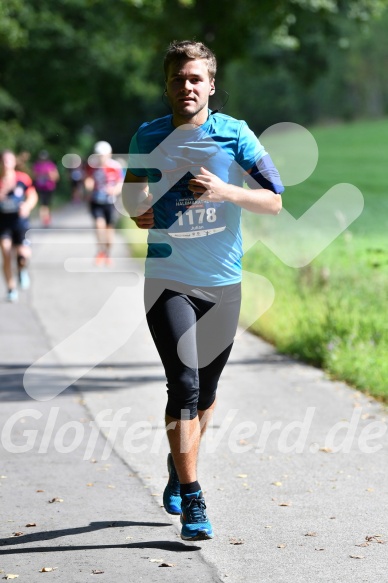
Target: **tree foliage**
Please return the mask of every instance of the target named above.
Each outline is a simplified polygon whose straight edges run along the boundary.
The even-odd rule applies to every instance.
[[[242,116],[246,110],[240,88],[247,85],[250,97],[265,86],[269,92],[287,83],[287,92],[279,91],[278,103],[291,104],[302,97],[304,88],[313,85],[331,61],[332,48],[343,35],[344,22],[353,22],[362,27],[383,10],[385,2],[379,0],[238,0],[93,0],[0,0],[0,142],[3,147],[26,148],[35,151],[45,143],[59,153],[74,148],[82,151],[90,141],[85,136],[108,139],[119,149],[127,148],[129,136],[142,120],[166,113],[162,100],[163,76],[161,64],[163,52],[172,39],[194,38],[205,41],[215,52],[219,62],[218,86],[226,85],[240,101],[232,100],[235,108],[240,107]],[[271,96],[264,107],[275,114],[279,110]],[[242,74],[242,82],[235,79]]]

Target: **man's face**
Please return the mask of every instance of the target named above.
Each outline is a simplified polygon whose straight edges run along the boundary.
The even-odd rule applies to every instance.
[[[169,68],[166,83],[166,91],[174,114],[184,118],[190,119],[195,116],[201,111],[208,106],[209,95],[214,91],[214,80],[210,80],[206,62],[200,58],[199,60],[189,60],[179,64],[171,64]]]

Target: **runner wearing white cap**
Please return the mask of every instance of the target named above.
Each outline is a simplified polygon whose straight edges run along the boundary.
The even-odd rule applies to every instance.
[[[94,157],[93,166],[89,165],[85,182],[86,189],[91,192],[90,199],[90,210],[95,222],[98,248],[96,259],[96,264],[100,265],[104,263],[111,264],[110,252],[113,243],[116,215],[114,203],[116,196],[120,193],[123,180],[122,171],[120,164],[112,159],[112,147],[107,141],[98,141],[94,147]]]

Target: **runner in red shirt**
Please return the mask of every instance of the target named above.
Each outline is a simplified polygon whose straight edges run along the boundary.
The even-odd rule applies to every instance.
[[[109,143],[104,141],[100,141],[95,144],[94,153],[98,158],[95,167],[89,166],[85,183],[86,190],[90,191],[90,209],[95,222],[98,247],[98,252],[96,256],[96,264],[100,266],[103,262],[110,264],[110,252],[113,241],[115,224],[117,215],[114,203],[117,196],[121,191],[123,180],[123,172],[120,164],[112,159],[112,149]]]
[[[27,265],[31,252],[29,242],[25,236],[29,226],[28,217],[38,201],[38,196],[31,179],[26,173],[15,170],[16,158],[13,152],[8,149],[0,153],[0,245],[3,261],[3,270],[7,288],[7,300],[13,302],[17,301],[18,293],[12,267],[12,250],[16,248],[19,281],[21,289],[27,289],[29,285],[29,277],[27,269]]]

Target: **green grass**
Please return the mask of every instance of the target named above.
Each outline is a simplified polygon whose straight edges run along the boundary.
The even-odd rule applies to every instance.
[[[323,368],[334,378],[346,381],[354,386],[388,402],[388,319],[386,310],[388,293],[388,199],[387,195],[388,141],[388,119],[310,129],[319,146],[319,162],[312,176],[302,184],[287,188],[283,196],[284,206],[295,218],[299,217],[330,188],[337,183],[347,182],[359,187],[364,197],[364,210],[358,219],[324,251],[307,266],[300,268],[287,267],[260,242],[243,257],[244,269],[268,277],[275,289],[275,299],[271,308],[250,329],[273,343],[281,352],[295,356]],[[248,289],[243,302],[242,321],[255,311],[255,292]],[[252,234],[252,223],[248,219],[245,235]],[[256,216],[254,220],[265,226],[267,218]]]

